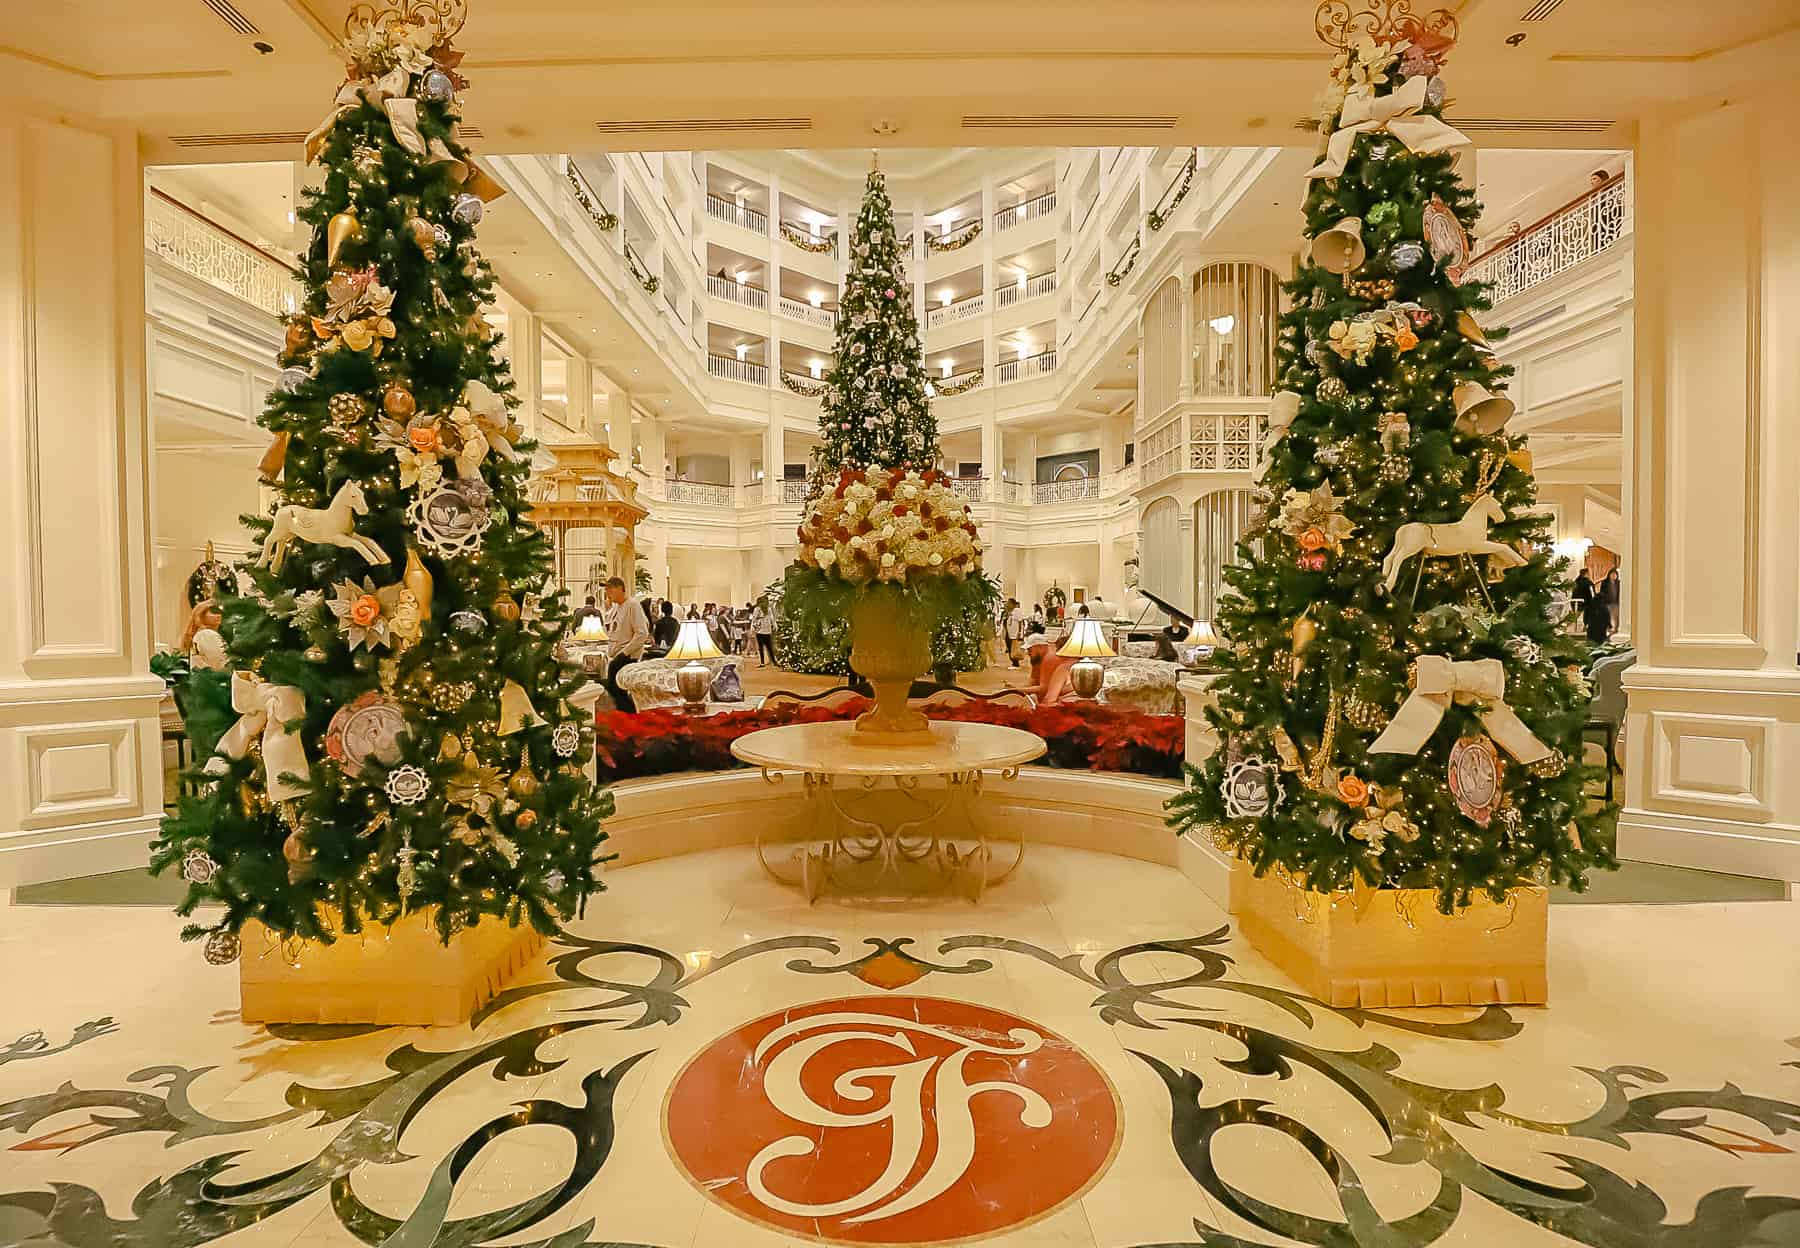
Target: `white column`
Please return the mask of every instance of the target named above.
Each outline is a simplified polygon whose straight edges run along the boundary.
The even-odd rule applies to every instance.
[[[751,470],[753,441],[748,437],[734,437],[730,443],[731,477],[731,484],[740,489],[751,481]]]
[[[779,410],[771,410],[768,423],[763,431],[762,444],[762,456],[765,476],[764,481],[763,499],[767,502],[779,502],[781,493],[785,459],[785,430]]]
[[[1787,121],[1800,106],[1800,84],[1791,82],[1684,119],[1644,124],[1637,154],[1636,392],[1630,408],[1632,462],[1625,503],[1634,533],[1625,589],[1634,597],[1638,664],[1627,673],[1627,802],[1618,833],[1621,856],[1800,882],[1800,672],[1796,672],[1800,526],[1794,486],[1800,476],[1800,257],[1800,168],[1793,163]]]
[[[8,540],[0,544],[0,591],[11,608],[0,615],[0,886],[143,866],[162,811],[159,709],[165,686],[148,671],[152,613],[149,586],[149,432],[144,401],[144,194],[135,133],[61,124],[0,111],[0,434],[0,510]]]

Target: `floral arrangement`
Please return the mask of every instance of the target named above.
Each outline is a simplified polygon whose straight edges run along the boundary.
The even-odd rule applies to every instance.
[[[896,468],[888,471],[844,470],[834,488],[813,501],[798,530],[800,564],[857,585],[906,581],[925,576],[965,577],[981,569],[981,549],[968,507],[933,469],[922,472]]]
[[[921,709],[933,720],[989,723],[1024,729],[1043,737],[1049,746],[1043,764],[1064,769],[1107,771],[1177,780],[1185,747],[1185,719],[1175,715],[1154,715],[1096,705],[1032,707],[973,702],[957,706],[929,706]],[[602,782],[688,771],[726,770],[743,766],[730,752],[731,742],[748,733],[773,726],[852,719],[869,708],[867,700],[853,699],[833,708],[792,705],[698,717],[667,710],[603,713],[596,718],[597,764]]]

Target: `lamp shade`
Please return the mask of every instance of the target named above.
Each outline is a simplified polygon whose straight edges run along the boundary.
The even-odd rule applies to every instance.
[[[1100,621],[1092,618],[1083,618],[1075,621],[1069,639],[1058,652],[1062,656],[1080,658],[1113,657],[1115,652],[1108,643]]]
[[[674,645],[665,657],[672,660],[695,660],[724,657],[715,644],[704,620],[688,620],[682,622],[678,636]]]
[[[574,639],[584,642],[596,642],[609,639],[599,615],[589,615],[583,617],[574,630]]]
[[[1192,624],[1189,632],[1184,640],[1184,644],[1190,646],[1203,646],[1215,649],[1219,644],[1219,639],[1210,622],[1196,619]]]

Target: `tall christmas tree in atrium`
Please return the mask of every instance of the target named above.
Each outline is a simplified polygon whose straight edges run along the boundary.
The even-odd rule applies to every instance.
[[[884,177],[877,167],[868,174],[864,197],[849,245],[846,282],[839,307],[834,364],[826,380],[816,465],[820,480],[847,468],[935,468],[940,453],[936,425],[929,403],[918,322]]]
[[[153,869],[179,868],[190,886],[180,912],[220,904],[220,917],[183,935],[205,938],[208,961],[231,961],[247,920],[285,937],[322,940],[428,908],[441,936],[489,917],[551,931],[599,888],[593,873],[610,800],[583,773],[592,733],[566,699],[581,683],[555,657],[568,616],[558,594],[533,602],[552,570],[549,541],[524,520],[530,447],[509,415],[511,381],[482,309],[494,296],[493,272],[475,249],[474,231],[497,188],[474,164],[457,134],[460,4],[413,4],[378,14],[359,5],[347,30],[350,67],[331,114],[307,140],[306,156],[325,170],[299,215],[314,231],[304,259],[305,306],[289,323],[279,380],[259,421],[275,436],[262,473],[279,497],[273,515],[244,517],[262,551],[242,567],[254,589],[222,607],[231,672],[195,674],[186,695],[187,726],[202,762],[158,842]]]
[[[908,627],[906,657],[893,668],[972,670],[984,663],[983,643],[998,588],[981,572],[981,548],[970,511],[936,467],[941,451],[926,384],[917,319],[884,176],[873,167],[849,246],[846,283],[839,307],[835,362],[827,381],[808,507],[799,531],[799,555],[784,577],[778,650],[784,662],[805,664],[805,670],[842,671],[851,666],[876,683],[879,715],[891,728],[903,721],[904,681],[883,679],[871,665],[890,658],[868,640],[881,614],[903,616]]]
[[[1455,37],[1448,13],[1416,20],[1404,0],[1376,0],[1372,12],[1333,2],[1320,7],[1320,33],[1339,48],[1320,121],[1328,141],[1310,178],[1305,214],[1311,260],[1289,284],[1260,513],[1240,550],[1218,620],[1228,641],[1213,719],[1224,744],[1172,804],[1175,826],[1202,829],[1261,874],[1272,869],[1314,893],[1387,887],[1430,889],[1446,913],[1482,894],[1499,902],[1518,886],[1559,880],[1581,888],[1586,869],[1613,865],[1605,831],[1612,817],[1584,791],[1594,772],[1579,761],[1589,695],[1579,672],[1586,648],[1551,623],[1552,597],[1568,569],[1550,555],[1524,438],[1508,434],[1504,377],[1475,314],[1491,308],[1480,283],[1462,281],[1477,207],[1456,168],[1466,140],[1441,118],[1446,88],[1438,73]]]

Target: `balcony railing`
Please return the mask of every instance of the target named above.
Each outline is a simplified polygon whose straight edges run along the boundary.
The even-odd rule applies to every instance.
[[[985,493],[985,477],[958,477],[950,479],[950,487],[954,495],[970,503],[980,503],[984,501]]]
[[[928,253],[942,253],[958,250],[972,243],[982,232],[982,220],[976,217],[956,227],[942,231],[935,235],[926,234],[926,248]]]
[[[1200,471],[1250,471],[1260,463],[1262,440],[1267,418],[1250,414],[1197,413],[1192,416],[1189,449],[1189,468]]]
[[[999,209],[995,215],[995,232],[1004,231],[1029,221],[1049,215],[1055,210],[1057,201],[1055,192],[1051,191],[1018,204]]]
[[[781,236],[791,244],[803,251],[814,254],[827,254],[836,257],[838,235],[836,231],[825,234],[815,232],[811,227],[783,220],[779,226]]]
[[[934,397],[953,397],[978,387],[982,384],[985,375],[983,369],[975,368],[945,377],[934,379],[927,383],[928,390]]]
[[[1007,503],[1020,503],[1025,496],[1025,489],[1024,484],[1016,481],[1006,480],[1001,483],[1001,500]]]
[[[768,236],[768,215],[759,210],[727,200],[709,193],[706,197],[706,211],[710,217],[733,224],[762,236]]]
[[[1164,190],[1157,203],[1148,214],[1147,223],[1152,231],[1161,230],[1189,192],[1196,172],[1198,151],[1197,147],[1192,150],[1176,176]]]
[[[665,498],[671,502],[730,509],[735,507],[736,493],[732,486],[719,484],[687,481],[671,478],[665,481]]]
[[[828,385],[822,378],[816,378],[807,373],[784,369],[780,373],[781,384],[791,392],[806,398],[818,398],[823,396]]]
[[[777,310],[783,316],[804,323],[828,330],[835,329],[837,315],[834,310],[813,306],[808,302],[796,300],[783,296],[778,299]]]
[[[708,293],[712,296],[730,301],[756,310],[766,310],[768,305],[768,294],[763,288],[747,283],[740,283],[731,278],[710,274],[706,279]]]
[[[660,286],[660,278],[650,271],[650,267],[628,240],[623,249],[627,265],[633,276],[647,293],[655,294]]]
[[[609,232],[618,225],[617,215],[606,210],[599,196],[573,162],[569,161],[565,168],[565,177],[571,188],[572,193],[578,205],[601,232]]]
[[[1053,374],[1057,364],[1057,353],[1054,348],[1020,359],[1004,361],[995,366],[995,379],[997,386]]]
[[[1467,279],[1492,284],[1488,295],[1496,304],[1519,294],[1614,246],[1629,232],[1626,187],[1621,174],[1480,255],[1469,267]]]
[[[975,294],[958,301],[929,310],[927,314],[927,329],[932,330],[947,324],[957,323],[981,315],[985,310],[985,294]]]
[[[145,248],[201,280],[252,305],[276,318],[295,311],[302,293],[294,270],[281,258],[253,244],[158,190],[150,189],[145,211]]]
[[[805,479],[785,479],[781,480],[781,502],[786,505],[803,504],[806,500],[807,495],[808,483]]]
[[[1129,243],[1118,261],[1106,275],[1105,281],[1108,286],[1118,287],[1132,270],[1141,254],[1142,244],[1141,236],[1134,236]]]
[[[1055,504],[1091,500],[1100,497],[1100,482],[1098,478],[1092,476],[1044,483],[1034,483],[1032,490],[1032,501],[1036,504]]]
[[[1023,282],[999,286],[996,290],[996,306],[1002,308],[1055,292],[1057,288],[1057,275],[1055,271],[1029,277]]]
[[[756,386],[768,386],[768,365],[708,352],[707,369],[712,376]]]

